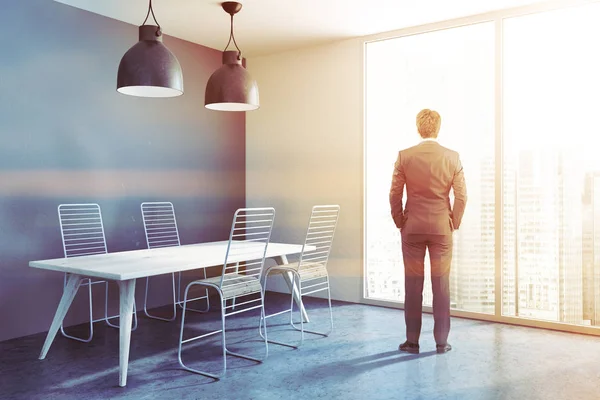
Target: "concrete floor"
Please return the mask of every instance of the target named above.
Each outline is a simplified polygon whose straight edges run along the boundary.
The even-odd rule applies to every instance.
[[[218,381],[184,371],[178,366],[176,353],[179,325],[140,317],[140,326],[132,335],[128,383],[126,388],[118,388],[118,331],[98,322],[92,344],[78,343],[58,335],[45,361],[37,360],[45,335],[39,334],[0,343],[0,399],[210,399],[359,399],[363,400],[404,399],[512,399],[572,399],[585,400],[600,399],[600,338],[454,318],[450,339],[455,349],[444,355],[436,354],[432,334],[432,317],[425,314],[420,355],[399,354],[396,347],[404,338],[403,314],[401,310],[334,302],[335,332],[327,338],[308,335],[303,346],[298,350],[270,344],[268,360],[261,364],[228,356],[228,371],[225,379]],[[232,318],[227,337],[232,349],[253,351],[258,355],[264,350],[256,332],[257,317],[241,315]],[[220,346],[217,335],[204,347],[189,348],[188,356],[192,364],[202,356],[210,361],[198,364],[217,371]],[[310,329],[325,328],[328,313],[324,301],[311,299],[306,302],[312,319]],[[294,340],[299,336],[280,325],[286,317],[270,318],[270,339]],[[206,315],[190,314],[190,322],[210,327],[218,324],[218,312]],[[282,304],[285,298],[278,294],[268,294],[268,305]]]

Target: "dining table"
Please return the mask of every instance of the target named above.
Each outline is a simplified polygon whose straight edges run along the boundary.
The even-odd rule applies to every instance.
[[[30,261],[30,267],[66,273],[67,277],[64,289],[39,357],[40,360],[45,359],[58,331],[78,289],[82,278],[99,278],[117,282],[119,289],[119,386],[124,387],[127,382],[128,366],[136,279],[178,272],[194,270],[223,265],[230,241],[217,241],[177,246],[135,250],[83,256]],[[265,257],[272,259],[279,264],[288,264],[287,256],[301,253],[304,245],[272,242],[267,245]],[[293,283],[292,273],[282,273],[284,278],[302,314],[302,318],[308,322],[308,317],[301,301],[298,289]],[[238,262],[249,261],[241,259],[231,261]]]

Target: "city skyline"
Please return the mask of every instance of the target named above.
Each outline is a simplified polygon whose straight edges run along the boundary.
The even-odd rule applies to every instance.
[[[541,149],[524,149],[515,154],[508,154],[503,163],[504,190],[503,231],[503,315],[516,316],[575,324],[600,325],[600,251],[593,252],[600,243],[600,170],[585,171],[569,151]],[[454,252],[451,274],[451,298],[454,308],[474,312],[495,313],[495,189],[495,163],[491,156],[463,160],[469,193],[469,200],[463,224],[454,237]],[[399,301],[403,301],[403,267],[401,256],[400,236],[389,216],[389,206],[385,213],[372,210],[367,202],[367,280],[367,297]],[[431,304],[431,286],[427,278],[424,293],[424,304]],[[426,274],[429,275],[429,263],[426,258]],[[387,191],[382,196],[387,200]]]

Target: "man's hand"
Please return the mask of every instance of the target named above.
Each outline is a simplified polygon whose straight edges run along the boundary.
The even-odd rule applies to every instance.
[[[391,214],[397,228],[401,229],[406,221],[403,208],[403,204],[404,188],[406,180],[402,166],[400,153],[399,153],[396,161],[394,167],[391,186],[389,195],[389,199],[391,208]]]

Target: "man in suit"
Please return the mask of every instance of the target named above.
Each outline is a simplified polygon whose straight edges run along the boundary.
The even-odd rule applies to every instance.
[[[451,350],[451,345],[447,341],[450,328],[450,301],[449,278],[453,245],[452,232],[459,228],[465,209],[467,198],[463,169],[458,153],[442,146],[436,141],[442,120],[436,111],[425,109],[418,113],[416,120],[417,128],[422,140],[419,144],[399,152],[394,168],[392,182],[389,197],[392,217],[396,225],[401,231],[403,257],[405,272],[405,307],[406,341],[399,346],[399,350],[418,354],[422,315],[422,296],[424,280],[424,260],[427,248],[430,256],[433,297],[434,335],[437,353],[444,353]],[[452,187],[454,195],[454,204],[450,204],[449,192]],[[403,207],[404,189],[406,185],[406,207]]]

